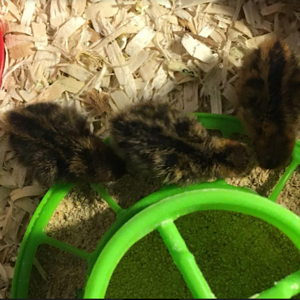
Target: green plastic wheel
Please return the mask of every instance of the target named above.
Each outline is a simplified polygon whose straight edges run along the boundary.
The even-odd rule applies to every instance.
[[[208,188],[191,191],[168,197],[148,207],[136,215],[120,228],[107,244],[102,251],[94,266],[86,285],[84,297],[88,299],[95,298],[104,298],[106,290],[113,272],[120,260],[125,254],[135,243],[155,229],[159,231],[174,261],[181,273],[194,298],[205,299],[209,299],[214,298],[214,295],[198,267],[192,253],[190,253],[174,222],[178,218],[182,216],[197,211],[204,210],[227,210],[246,214],[260,218],[275,226],[288,236],[300,251],[300,218],[288,210],[275,203],[257,195],[248,192],[225,188],[212,189]],[[256,298],[290,298],[300,292],[300,273],[299,271],[278,282],[276,286],[269,289],[256,296]]]
[[[300,145],[297,140],[293,155],[293,160],[279,180],[268,199],[255,194],[249,189],[234,187],[221,180],[215,182],[193,185],[187,188],[181,188],[173,186],[167,186],[139,201],[129,209],[123,210],[109,195],[101,185],[91,185],[117,214],[117,219],[101,239],[92,254],[50,237],[45,234],[45,228],[58,205],[74,186],[73,184],[55,185],[47,192],[34,214],[25,233],[19,252],[12,284],[12,298],[27,298],[31,271],[36,252],[40,244],[48,244],[77,256],[87,261],[88,265],[86,288],[83,292],[84,298],[103,298],[111,276],[117,264],[131,246],[151,231],[157,229],[160,233],[182,275],[195,298],[211,298],[213,295],[201,272],[196,265],[193,255],[189,252],[176,227],[173,222],[179,217],[195,211],[214,209],[235,211],[258,217],[277,227],[291,239],[300,251],[300,218],[286,209],[275,203],[278,196],[295,169],[300,163]],[[225,138],[234,133],[244,133],[242,126],[236,117],[208,114],[197,114],[200,121],[208,129],[220,130]],[[255,296],[258,298],[268,298],[276,294],[276,298],[289,298],[299,293],[300,272],[296,272],[282,280],[274,287]]]

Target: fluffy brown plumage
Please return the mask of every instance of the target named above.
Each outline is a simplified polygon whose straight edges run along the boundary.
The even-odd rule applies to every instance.
[[[9,143],[20,163],[27,167],[32,176],[41,184],[46,186],[50,186],[57,182],[106,182],[114,180],[122,176],[125,172],[125,165],[119,157],[115,155],[111,148],[105,144],[102,140],[90,132],[86,118],[71,107],[63,107],[54,103],[39,103],[12,110],[6,113],[3,118],[5,128],[9,136]]]
[[[216,137],[211,137],[206,130],[198,121],[195,116],[188,116],[171,107],[169,104],[149,101],[145,102],[140,102],[125,109],[111,118],[110,125],[111,144],[117,154],[128,163],[128,169],[139,176],[142,175],[160,179],[165,183],[169,184],[186,185],[217,177],[220,178],[242,175],[246,171],[249,160],[249,154],[246,145],[235,141]]]
[[[290,49],[287,44],[277,39],[272,39],[261,44],[259,48],[253,51],[246,56],[242,67],[239,74],[239,79],[237,83],[238,100],[238,114],[244,124],[249,135],[252,140],[259,164],[262,168],[271,169],[275,169],[286,166],[291,161],[291,156],[295,143],[297,128],[299,124],[300,106],[300,68],[295,56]]]

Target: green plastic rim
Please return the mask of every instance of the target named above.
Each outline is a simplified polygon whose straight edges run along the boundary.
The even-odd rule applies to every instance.
[[[174,223],[177,218],[196,211],[213,210],[222,210],[238,212],[259,218],[275,226],[290,238],[300,251],[300,218],[288,210],[258,195],[243,191],[223,189],[219,189],[206,189],[191,191],[181,194],[172,196],[150,206],[139,213],[129,220],[110,240],[104,248],[94,266],[86,285],[84,298],[104,298],[109,282],[114,270],[125,253],[139,240],[154,230],[158,229],[173,258],[175,263],[181,272],[194,297],[194,298],[207,299],[215,298],[197,265],[193,255],[189,251]],[[300,284],[294,288],[298,281],[290,280],[291,288],[278,289],[279,283],[276,286],[277,288],[274,293],[274,288],[264,292],[273,297],[291,297],[297,294],[300,290]]]
[[[73,188],[74,184],[54,185],[45,195],[35,212],[29,224],[22,241],[17,260],[12,285],[12,290],[11,297],[14,299],[23,299],[28,298],[28,291],[31,272],[35,255],[39,246],[43,244],[48,244],[62,250],[66,251],[87,261],[88,266],[87,277],[87,288],[84,295],[85,297],[91,293],[97,293],[97,291],[92,291],[93,287],[97,289],[96,281],[97,273],[94,269],[95,262],[98,262],[106,246],[125,225],[141,212],[167,198],[178,197],[184,197],[188,192],[206,190],[206,196],[209,191],[214,192],[220,190],[225,190],[233,194],[237,191],[243,193],[243,201],[247,202],[251,205],[253,191],[247,188],[240,188],[229,185],[223,180],[218,180],[215,182],[198,184],[183,188],[172,186],[167,186],[139,201],[128,209],[122,209],[110,196],[101,185],[91,185],[109,205],[117,215],[117,219],[102,237],[94,251],[90,253],[79,249],[50,237],[45,234],[45,229],[56,208],[63,199]],[[229,137],[234,133],[239,133],[244,134],[243,128],[240,122],[236,117],[221,115],[198,113],[197,116],[200,122],[208,129],[220,130],[225,137]],[[288,180],[300,162],[300,144],[297,140],[294,150],[292,163],[289,165],[284,174],[280,179],[269,197],[270,200],[275,201]],[[300,275],[295,273],[284,279],[282,284],[276,286],[282,293],[286,293],[290,287],[290,280],[300,279]],[[164,232],[159,229],[167,246],[173,241],[168,236],[164,236]],[[171,224],[170,230],[180,239],[180,235],[175,227]],[[189,287],[189,281],[184,273],[186,271],[181,269]],[[300,234],[297,226],[294,230],[299,238]],[[261,196],[255,196],[262,200],[272,203]],[[260,299],[265,293],[269,293],[271,289],[260,294]],[[280,210],[287,211],[282,207],[273,203],[273,205],[277,205]],[[287,223],[291,222],[288,218],[281,221]],[[201,277],[201,273],[197,268],[195,272]],[[294,218],[299,218],[292,213],[288,211]],[[209,288],[205,282],[204,285],[208,291]],[[77,296],[82,299],[83,293]],[[89,276],[93,271],[93,277]],[[180,242],[183,246],[184,241]]]

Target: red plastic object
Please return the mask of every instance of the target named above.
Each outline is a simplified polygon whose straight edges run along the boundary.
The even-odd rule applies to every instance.
[[[4,45],[3,36],[1,28],[1,25],[0,28],[0,88],[2,83],[2,78],[5,62],[5,54]]]

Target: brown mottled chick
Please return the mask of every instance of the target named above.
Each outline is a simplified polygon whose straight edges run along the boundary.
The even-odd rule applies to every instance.
[[[290,163],[293,149],[295,144],[297,129],[299,124],[300,108],[300,70],[298,62],[288,45],[277,39],[272,39],[261,44],[259,48],[253,51],[245,57],[243,65],[239,73],[239,79],[237,83],[238,101],[238,114],[245,126],[247,132],[253,143],[258,162],[261,167],[267,169],[275,169],[284,167]]]
[[[117,154],[128,163],[128,169],[135,174],[158,179],[167,184],[174,184],[183,186],[210,179],[240,176],[246,172],[249,161],[249,155],[247,146],[236,141],[210,136],[207,131],[199,122],[195,116],[183,114],[166,103],[147,101],[143,101],[126,108],[111,118],[110,123],[110,128],[111,144]]]
[[[90,132],[86,118],[77,112],[74,108],[61,106],[57,104],[47,102],[34,104],[8,111],[3,118],[5,129],[9,135],[9,142],[11,147],[20,163],[24,165],[29,170],[29,174],[41,184],[48,187],[59,182],[94,182],[99,183],[112,181],[122,176],[125,172],[125,165],[119,157],[115,155],[111,148],[104,143],[101,139]]]

